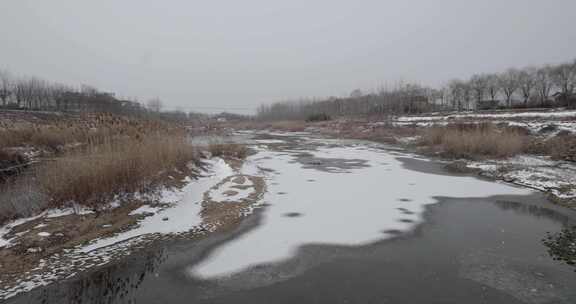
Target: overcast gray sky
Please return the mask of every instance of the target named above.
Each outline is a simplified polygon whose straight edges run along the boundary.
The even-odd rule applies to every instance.
[[[262,103],[300,97],[344,95],[356,88],[367,89],[403,80],[438,86],[455,77],[466,77],[475,72],[495,72],[514,66],[560,62],[576,59],[576,0],[395,0],[354,1],[324,0],[222,0],[206,1],[184,0],[106,0],[90,1],[68,0],[0,0],[0,66],[20,75],[29,75],[72,84],[87,84],[125,96],[144,99],[159,96],[167,106],[210,112],[222,110],[250,111]]]

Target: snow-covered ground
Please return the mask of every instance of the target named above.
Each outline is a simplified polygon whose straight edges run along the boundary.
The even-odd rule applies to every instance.
[[[437,115],[407,116],[401,116],[397,118],[397,121],[402,122],[432,121],[434,121],[461,119],[505,119],[503,120],[512,119],[570,119],[568,118],[576,119],[576,111],[562,110],[564,111],[529,112],[524,112],[480,113],[476,113],[472,112],[466,113],[449,114],[437,113]]]
[[[490,160],[475,162],[469,162],[467,166],[470,168],[483,170],[482,174],[504,180],[509,182],[539,190],[553,195],[558,198],[567,200],[576,198],[576,164],[551,160],[547,157],[522,155],[503,160]]]
[[[434,113],[430,115],[400,116],[391,121],[383,122],[373,122],[369,126],[377,127],[389,124],[399,127],[406,126],[428,127],[435,126],[443,126],[453,122],[475,123],[488,122],[496,124],[502,124],[515,127],[521,127],[527,129],[533,134],[537,134],[554,135],[561,131],[564,131],[576,134],[576,111],[565,111],[531,112],[514,112],[492,113],[474,113],[476,112],[447,114],[445,113]]]
[[[255,191],[253,183],[248,179],[243,179],[242,182],[237,182],[232,179],[227,181],[218,187],[211,189],[208,193],[208,197],[211,201],[224,203],[229,202],[235,202],[242,201],[246,199]]]
[[[23,234],[27,232],[27,231],[18,234],[10,238],[7,236],[13,228],[31,221],[44,217],[49,218],[53,218],[65,216],[75,214],[88,214],[94,212],[88,209],[80,208],[71,209],[73,208],[68,208],[64,209],[54,209],[48,210],[32,217],[18,219],[8,223],[0,227],[0,248],[14,246],[13,242],[18,236]],[[43,228],[39,225],[34,228]]]
[[[552,136],[562,131],[569,132],[576,135],[576,121],[556,121],[552,120],[538,121],[518,121],[496,120],[492,120],[491,123],[498,124],[502,124],[514,127],[521,127],[527,129],[532,134],[539,134]],[[398,127],[414,126],[422,128],[436,126],[445,126],[455,121],[437,120],[433,120],[431,121],[395,121],[391,123],[393,126]],[[368,124],[373,127],[378,127],[386,124],[377,122]],[[475,123],[486,122],[479,120],[475,120],[471,121],[464,121],[468,123]]]

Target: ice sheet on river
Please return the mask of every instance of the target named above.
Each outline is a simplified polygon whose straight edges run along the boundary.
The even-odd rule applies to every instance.
[[[501,183],[484,181],[471,177],[437,175],[409,170],[403,167],[397,156],[412,157],[398,152],[391,152],[362,144],[326,146],[310,151],[276,151],[263,150],[249,159],[250,166],[275,170],[268,175],[268,191],[263,200],[269,205],[263,214],[261,225],[240,237],[224,244],[198,265],[192,266],[187,270],[191,276],[206,279],[219,279],[259,265],[283,261],[293,256],[301,245],[318,243],[342,245],[361,245],[378,241],[391,236],[387,231],[408,231],[421,221],[425,205],[435,203],[435,196],[462,197],[484,197],[494,195],[518,195],[529,194],[529,190],[514,187]],[[338,164],[330,159],[341,159],[347,165],[346,159],[365,160],[369,166],[345,167],[346,174],[339,170],[321,170],[324,162],[332,167]],[[304,152],[314,159],[311,163],[303,163],[297,159]]]

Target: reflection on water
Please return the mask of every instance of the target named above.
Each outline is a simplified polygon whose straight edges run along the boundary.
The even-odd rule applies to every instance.
[[[549,232],[542,242],[547,248],[550,256],[555,260],[564,262],[569,265],[574,266],[576,272],[576,226],[563,228],[560,232],[553,233]],[[497,206],[504,210],[511,210],[523,214],[525,214],[540,218],[545,218],[553,220],[567,226],[572,222],[569,217],[554,210],[548,208],[511,201],[499,200],[495,202]]]
[[[570,222],[570,218],[567,216],[552,209],[546,208],[540,206],[525,204],[519,202],[504,200],[496,200],[496,205],[503,210],[510,210],[521,214],[530,215],[539,218],[545,218],[550,219],[563,224],[566,224]]]
[[[574,271],[576,271],[576,225],[571,227],[566,227],[561,231],[557,233],[549,233],[543,241],[544,245],[548,248],[548,252],[554,260],[562,261],[569,265],[574,267]]]
[[[68,283],[61,283],[62,286],[58,287],[45,289],[40,293],[34,296],[26,296],[18,299],[18,303],[91,303],[135,303],[135,298],[139,287],[150,274],[156,273],[158,268],[166,259],[165,250],[158,250],[154,251],[147,251],[138,256],[133,259],[116,264],[109,265],[92,273],[81,276],[81,278]]]
[[[192,256],[195,251],[189,252],[182,248],[144,252],[122,263],[107,265],[103,269],[83,274],[69,281],[43,288],[13,299],[8,303],[157,303],[158,297],[150,298],[150,295],[158,295],[168,303],[270,303],[266,302],[237,301],[230,296],[226,301],[212,301],[211,297],[226,296],[228,290],[246,290],[246,287],[265,286],[277,277],[290,276],[295,272],[301,275],[313,266],[321,256],[323,263],[339,260],[335,265],[342,265],[348,272],[352,268],[341,262],[346,260],[363,261],[386,261],[386,268],[373,267],[373,272],[359,271],[366,274],[366,282],[372,282],[374,276],[393,271],[397,266],[401,268],[399,281],[407,280],[403,275],[410,262],[425,263],[437,271],[446,271],[446,263],[455,254],[464,258],[455,270],[465,274],[466,282],[478,282],[500,291],[516,295],[521,291],[528,290],[529,294],[520,293],[523,299],[535,298],[535,290],[549,292],[539,297],[546,299],[573,298],[571,294],[565,295],[570,289],[570,277],[557,276],[559,270],[537,259],[545,253],[534,239],[542,231],[551,231],[551,225],[525,227],[519,220],[534,217],[545,219],[562,219],[560,215],[550,217],[551,212],[510,201],[492,202],[501,209],[516,211],[503,213],[480,200],[454,200],[449,204],[432,205],[429,221],[438,220],[437,224],[430,226],[422,225],[408,235],[402,230],[385,230],[380,232],[390,236],[401,237],[391,242],[382,241],[373,245],[359,247],[316,245],[308,245],[301,248],[298,258],[256,269],[251,273],[244,273],[236,280],[220,286],[207,285],[202,282],[177,279],[171,274],[175,268],[178,273],[190,259],[179,260],[170,250],[177,250],[179,255]],[[574,264],[575,251],[573,246],[576,240],[576,227],[550,236],[545,242],[551,255],[560,260]],[[514,244],[517,234],[493,234],[484,221],[474,221],[475,215],[485,211],[496,212],[484,214],[486,218],[492,218],[492,224],[508,231],[524,231],[523,238],[533,241],[513,248],[497,247],[505,251],[494,251],[492,245],[504,240],[506,244]],[[454,277],[444,275],[445,285],[460,284]],[[405,284],[414,283],[420,270],[415,268],[416,273],[408,275],[409,280]],[[528,252],[529,257],[525,260],[519,252]],[[473,234],[483,236],[476,239],[466,237]],[[434,229],[440,222],[444,229]],[[372,289],[364,291],[377,294],[377,290]],[[526,303],[546,303],[550,302],[526,301]],[[544,289],[545,286],[554,286],[553,290]],[[462,220],[445,221],[458,218]],[[544,224],[549,221],[537,221]],[[538,227],[535,231],[529,227]],[[515,303],[503,301],[499,303]]]

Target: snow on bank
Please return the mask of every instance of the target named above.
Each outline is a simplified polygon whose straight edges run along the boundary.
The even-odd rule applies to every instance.
[[[147,217],[139,223],[138,227],[109,238],[99,239],[80,249],[81,252],[88,252],[133,238],[139,236],[148,234],[159,233],[166,234],[184,232],[188,231],[202,223],[202,219],[199,214],[202,208],[201,204],[204,192],[224,178],[233,174],[232,170],[221,158],[210,162],[212,174],[209,176],[187,184],[183,189],[175,191],[171,190],[166,190],[161,196],[161,203],[171,203],[175,206],[161,210],[158,210],[150,207],[146,208],[148,212],[154,213],[154,215]],[[141,210],[138,212],[145,212],[145,210]]]
[[[397,118],[397,121],[402,122],[433,121],[437,121],[455,119],[476,118],[503,119],[512,118],[531,118],[535,119],[542,118],[556,119],[567,118],[576,118],[576,111],[551,111],[547,112],[523,112],[513,113],[509,112],[505,113],[466,113],[460,114],[440,115],[418,116],[401,116]]]
[[[171,235],[188,232],[202,226],[202,220],[199,214],[204,193],[223,179],[233,174],[233,170],[221,159],[215,159],[207,162],[210,169],[209,175],[200,178],[191,182],[180,191],[164,190],[161,196],[161,203],[173,204],[171,207],[161,209],[145,206],[134,211],[133,214],[148,212],[154,214],[143,219],[136,228],[118,234],[112,237],[98,239],[85,246],[80,246],[70,249],[64,249],[61,253],[52,255],[41,261],[39,265],[13,282],[0,282],[1,283],[13,283],[10,287],[0,291],[0,300],[6,299],[41,286],[45,286],[58,280],[69,278],[82,271],[109,263],[112,259],[128,255],[148,240],[152,240],[158,235]],[[74,214],[74,210],[51,210],[30,218],[18,220],[0,228],[0,237],[9,232],[13,227],[44,216],[55,217]],[[10,240],[0,239],[0,247],[10,245]],[[90,212],[81,209],[80,213]]]
[[[18,236],[26,233],[27,231],[20,233],[13,237],[8,239],[7,236],[13,228],[31,221],[44,217],[49,218],[53,218],[77,214],[77,215],[88,214],[94,212],[90,209],[78,207],[76,208],[54,209],[45,211],[37,215],[31,217],[18,219],[8,223],[0,227],[0,248],[14,246],[13,242]],[[41,224],[33,228],[42,228]]]
[[[243,184],[237,183],[232,180],[226,182],[219,187],[213,189],[208,193],[208,197],[211,201],[216,202],[238,202],[247,199],[254,191],[254,184],[250,180],[246,179],[246,180]],[[237,187],[241,185],[241,188]]]
[[[494,120],[489,121],[494,124],[504,124],[509,126],[525,128],[533,134],[541,134],[554,135],[561,131],[576,133],[576,121],[564,122],[566,121],[516,121]],[[392,122],[391,125],[397,127],[408,127],[412,126],[426,128],[426,127],[441,126],[445,126],[451,123],[451,122],[443,120],[444,121],[424,121],[402,122]],[[389,123],[383,122],[370,123],[370,126],[375,127],[386,126]],[[480,123],[483,121],[473,121],[467,123]]]
[[[429,174],[405,169],[397,156],[411,157],[413,155],[384,151],[377,144],[373,149],[365,145],[337,145],[333,144],[329,147],[306,151],[262,151],[249,159],[259,167],[273,169],[274,173],[269,176],[269,187],[263,200],[271,205],[264,211],[262,224],[241,237],[224,244],[198,265],[192,266],[187,270],[192,277],[223,280],[264,265],[288,260],[295,255],[299,247],[308,244],[362,245],[391,237],[391,232],[411,230],[421,221],[426,204],[436,203],[435,196],[466,197],[483,197],[500,194],[530,194],[530,190],[510,186],[502,183],[482,181],[471,177],[458,177]],[[363,159],[370,165],[347,168],[348,173],[332,173],[298,162],[298,153],[307,152],[317,159],[320,167],[323,159],[333,159],[325,162],[333,166],[340,160],[347,164],[352,160]],[[303,142],[302,147],[310,146]]]
[[[576,165],[568,162],[554,161],[546,157],[521,155],[505,160],[489,160],[477,162],[471,162],[466,165],[470,168],[482,170],[482,174],[486,175],[549,193],[560,199],[572,199],[576,198]]]

